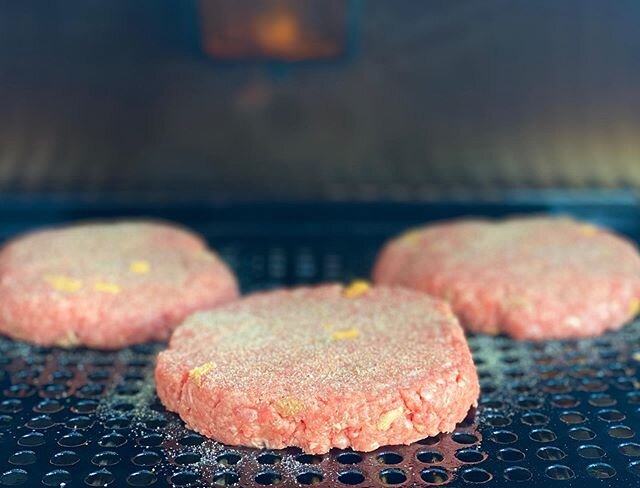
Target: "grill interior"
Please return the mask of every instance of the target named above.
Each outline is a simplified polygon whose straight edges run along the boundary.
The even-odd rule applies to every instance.
[[[99,486],[363,486],[514,486],[637,486],[640,482],[640,323],[635,323],[621,331],[590,340],[537,343],[515,342],[503,337],[471,336],[470,343],[482,384],[480,404],[452,434],[425,439],[410,446],[390,446],[368,454],[334,450],[325,456],[307,455],[296,449],[273,451],[226,447],[186,429],[178,417],[165,411],[155,395],[153,383],[154,356],[163,344],[148,344],[113,352],[43,348],[0,338],[0,486],[45,486],[68,487]],[[469,207],[423,206],[397,208],[376,206],[306,208],[294,207],[250,208],[229,210],[145,209],[145,213],[180,220],[205,234],[239,275],[244,291],[328,280],[344,280],[367,276],[378,246],[391,233],[429,218],[468,213]],[[80,217],[141,213],[141,209],[78,209],[50,206],[44,211],[32,210],[30,222],[9,210],[2,220],[4,236],[22,227]],[[633,234],[635,210],[606,207],[567,209]],[[539,209],[514,206],[491,206],[483,209],[490,215]]]

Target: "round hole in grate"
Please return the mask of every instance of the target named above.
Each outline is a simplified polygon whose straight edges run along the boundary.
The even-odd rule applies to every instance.
[[[598,418],[604,421],[609,422],[618,422],[623,420],[626,418],[624,414],[618,410],[612,409],[606,409],[598,412]]]
[[[423,481],[433,484],[437,485],[446,483],[449,479],[449,475],[447,471],[443,469],[439,468],[427,468],[422,471],[420,476]]]
[[[20,469],[13,469],[0,474],[0,485],[5,486],[21,486],[25,484],[28,479],[28,474],[26,470]]]
[[[11,424],[13,421],[13,417],[12,417],[8,415],[0,415],[0,428],[8,428]]]
[[[494,399],[486,399],[488,400],[481,401],[481,404],[484,408],[489,409],[501,410],[505,407],[505,403],[503,401]]]
[[[217,456],[216,461],[223,465],[234,465],[238,463],[241,459],[241,455],[239,453],[232,451],[227,451]]]
[[[93,456],[91,460],[91,463],[97,466],[102,467],[110,466],[118,464],[121,460],[120,456],[116,452],[110,451],[106,451],[104,452],[98,453]]]
[[[74,375],[75,374],[71,371],[67,370],[56,370],[51,373],[51,375],[52,379],[57,382],[58,381],[67,381],[72,379]]]
[[[435,445],[439,443],[441,439],[441,436],[436,436],[432,437],[427,437],[416,442],[421,445],[426,445],[430,446]]]
[[[577,424],[582,423],[586,421],[586,417],[580,412],[576,411],[566,411],[561,413],[560,418],[564,423],[569,424]]]
[[[532,426],[537,426],[546,425],[550,421],[549,417],[541,413],[534,412],[532,413],[527,413],[521,416],[521,422],[527,425]]]
[[[323,473],[316,471],[306,471],[299,474],[296,478],[297,482],[303,485],[312,485],[317,484],[323,481]]]
[[[82,414],[87,414],[95,412],[98,406],[98,402],[91,400],[81,400],[71,407],[70,410],[75,413]]]
[[[634,378],[624,377],[625,378],[620,378],[616,379],[615,385],[618,389],[623,390],[632,390],[636,385],[637,384]]]
[[[176,464],[183,465],[195,464],[200,461],[201,455],[195,452],[182,452],[184,453],[177,454],[174,459]]]
[[[444,460],[444,456],[440,452],[436,451],[427,450],[425,451],[419,451],[416,455],[416,457],[420,462],[428,464],[438,463]]]
[[[0,413],[10,414],[12,413],[16,413],[20,412],[23,408],[21,400],[17,399],[8,399],[0,402]]]
[[[633,474],[640,477],[640,461],[636,461],[631,463],[628,465],[628,470]]]
[[[57,400],[43,400],[33,407],[33,411],[39,413],[56,413],[60,412],[64,410],[64,406]]]
[[[569,433],[569,437],[575,440],[584,441],[591,440],[596,437],[596,433],[590,429],[585,427],[578,427],[570,429]]]
[[[532,477],[532,473],[528,468],[517,466],[512,467],[508,468],[504,471],[504,475],[507,480],[517,482],[522,482],[530,480]]]
[[[204,438],[201,436],[197,434],[189,434],[178,440],[178,444],[185,446],[193,446],[202,444],[204,442]]]
[[[66,435],[65,435],[58,440],[58,444],[63,447],[78,447],[87,443],[87,437],[81,433],[77,432],[72,432]]]
[[[511,420],[507,417],[500,415],[488,415],[485,419],[486,424],[492,427],[505,427],[511,424]]]
[[[555,441],[557,437],[555,433],[548,429],[536,429],[531,431],[529,435],[530,439],[536,442],[550,442]]]
[[[596,463],[588,466],[586,470],[588,475],[594,478],[601,479],[611,478],[616,475],[616,471],[613,467],[608,464],[602,463]]]
[[[114,476],[109,470],[103,469],[91,473],[86,476],[84,481],[86,485],[91,486],[100,487],[104,487],[110,485],[114,480]]]
[[[145,426],[150,429],[159,429],[164,427],[167,425],[167,421],[163,419],[153,419],[145,422]]]
[[[45,438],[43,434],[38,432],[32,432],[22,436],[18,439],[17,444],[23,447],[36,447],[42,445],[46,442]]]
[[[453,441],[459,444],[466,445],[474,444],[478,441],[478,437],[474,434],[469,432],[454,432],[451,437]]]
[[[600,447],[596,445],[582,445],[578,447],[577,451],[580,456],[586,459],[597,459],[602,457],[605,455],[605,451]]]
[[[24,466],[34,464],[37,460],[35,452],[30,450],[23,450],[14,453],[9,457],[8,462],[14,465]]]
[[[547,447],[543,447],[539,448],[536,452],[537,457],[544,460],[549,461],[557,461],[562,459],[566,457],[566,453],[561,449],[556,447],[549,446]]]
[[[125,417],[120,416],[118,417],[112,417],[107,419],[104,424],[107,429],[111,429],[118,430],[130,428],[131,422],[129,419]]]
[[[76,392],[76,396],[83,398],[95,398],[99,397],[104,393],[105,387],[104,385],[95,383],[89,383],[91,384],[86,384],[80,387]]]
[[[145,486],[149,486],[155,484],[157,480],[157,476],[153,472],[146,470],[142,470],[133,473],[126,478],[127,484],[138,487]]]
[[[575,474],[571,468],[567,466],[563,465],[553,465],[548,467],[545,471],[545,475],[550,478],[556,480],[566,480],[574,478]]]
[[[151,434],[145,435],[137,439],[137,444],[143,447],[157,447],[161,445],[164,441],[164,437],[162,435],[153,433],[155,434]]]
[[[607,390],[609,386],[603,381],[598,379],[584,378],[581,382],[580,389],[584,391],[591,392],[602,392]]]
[[[213,481],[214,485],[219,486],[232,486],[239,482],[240,477],[236,472],[232,471],[222,471],[216,472],[213,476]]]
[[[627,393],[627,402],[630,404],[640,404],[640,392],[638,391],[635,391]]]
[[[463,449],[456,452],[455,457],[461,461],[470,464],[482,462],[487,456],[484,452],[473,449]],[[440,456],[440,461],[442,461],[442,456]]]
[[[35,387],[25,384],[15,384],[11,386],[4,392],[7,397],[20,398],[26,398],[32,396],[36,391]]]
[[[103,369],[98,369],[91,371],[87,376],[89,380],[94,381],[103,381],[109,379],[110,375],[110,371]]]
[[[116,386],[115,393],[120,396],[132,396],[138,394],[140,391],[139,387],[136,384],[127,383]]]
[[[127,381],[140,381],[144,380],[144,373],[143,371],[131,370],[124,375],[124,379]]]
[[[86,416],[77,416],[68,420],[65,424],[67,428],[75,430],[77,429],[82,430],[90,428],[93,425],[94,421],[90,418]]]
[[[618,446],[618,451],[622,454],[626,456],[632,457],[636,457],[640,456],[640,444],[634,443],[623,443]]]
[[[57,424],[51,419],[51,417],[47,415],[39,415],[41,416],[34,417],[29,420],[25,424],[25,426],[31,429],[38,430],[46,430],[52,427]]]
[[[593,406],[600,407],[609,407],[614,405],[617,403],[616,399],[607,394],[594,394],[589,397],[588,403]]]
[[[497,457],[501,460],[509,462],[516,462],[520,461],[525,458],[525,454],[521,451],[517,449],[513,448],[503,448],[498,451]]]
[[[259,473],[255,476],[255,480],[257,484],[264,485],[275,485],[279,484],[282,480],[282,476],[278,473],[274,471],[269,470],[267,471],[263,471]]]
[[[357,453],[353,452],[345,452],[337,455],[336,459],[339,463],[347,465],[351,465],[360,463],[363,459],[361,455]]]
[[[319,455],[306,454],[302,454],[295,457],[296,461],[302,464],[312,465],[319,464],[324,460],[323,456]]]
[[[570,395],[555,395],[551,401],[551,405],[558,408],[572,408],[577,407],[580,403],[580,401],[574,397]]]
[[[499,444],[508,444],[516,442],[518,440],[518,436],[513,432],[505,430],[495,431],[491,434],[491,440]]]
[[[521,396],[516,403],[518,407],[528,409],[533,409],[542,407],[543,401],[535,397]]]
[[[365,479],[364,475],[360,471],[354,470],[349,470],[347,471],[343,471],[339,473],[338,477],[338,481],[343,484],[350,485],[357,485],[363,482]]]
[[[71,476],[69,472],[61,469],[57,469],[52,471],[45,474],[42,479],[42,483],[46,486],[50,486],[55,487],[64,486],[71,481]]]
[[[607,432],[610,437],[616,438],[620,438],[625,439],[633,437],[635,433],[630,427],[623,425],[616,425],[618,426],[613,426],[609,428]]]
[[[405,472],[399,469],[395,468],[390,468],[384,470],[380,472],[379,477],[382,482],[387,485],[398,485],[404,483],[407,479]]]
[[[257,455],[256,459],[260,464],[267,465],[275,465],[280,464],[281,460],[282,460],[282,456],[271,452],[267,452]]]
[[[131,462],[138,466],[152,466],[157,464],[161,462],[161,457],[158,453],[151,451],[143,451],[132,458]]]
[[[384,452],[377,455],[376,458],[377,461],[383,464],[391,465],[398,464],[403,461],[403,456],[400,455],[394,452]]]
[[[486,470],[479,468],[470,468],[462,472],[462,478],[465,482],[470,483],[484,483],[490,481],[492,478],[492,474]]]
[[[177,486],[184,486],[189,485],[199,480],[199,476],[195,472],[189,471],[181,471],[170,476],[169,481],[173,484]]]
[[[105,447],[119,447],[125,444],[127,440],[124,436],[116,433],[112,433],[102,436],[98,441],[98,445]]]
[[[79,462],[80,458],[76,452],[67,450],[56,453],[50,458],[50,463],[57,466],[71,466]]]
[[[124,413],[132,411],[134,409],[134,405],[130,403],[126,402],[121,402],[112,406],[112,410],[119,412]]]

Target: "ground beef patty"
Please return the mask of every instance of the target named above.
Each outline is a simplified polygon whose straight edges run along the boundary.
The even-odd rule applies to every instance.
[[[438,433],[452,431],[478,399],[479,389],[475,368],[462,330],[447,304],[414,291],[383,287],[370,289],[366,283],[358,282],[348,288],[335,285],[260,293],[212,311],[194,314],[174,332],[168,349],[158,356],[156,374],[158,395],[168,409],[178,413],[189,427],[226,444],[273,448],[298,446],[310,453],[324,453],[334,447],[370,451],[386,444],[407,444]]]
[[[13,240],[0,250],[0,331],[12,337],[46,345],[70,346],[83,345],[99,348],[115,348],[136,343],[169,338],[170,331],[190,313],[235,298],[238,293],[235,279],[227,267],[208,249],[200,238],[184,230],[165,224],[145,222],[117,222],[79,225],[31,233]]]
[[[638,312],[640,292],[640,258],[634,246],[623,238],[589,224],[578,222],[568,218],[530,217],[495,221],[465,220],[435,224],[411,231],[388,243],[378,258],[373,275],[375,283],[400,285],[420,290],[449,301],[464,326],[471,330],[492,334],[503,332],[519,339],[567,338],[598,335],[607,329],[618,329]]]

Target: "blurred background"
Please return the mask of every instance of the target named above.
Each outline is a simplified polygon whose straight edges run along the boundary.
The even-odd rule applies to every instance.
[[[0,0],[0,192],[6,195],[58,194],[171,200],[198,199],[412,200],[542,189],[620,191],[634,194],[640,183],[640,3],[636,0],[398,0],[391,2],[380,0],[135,0]]]

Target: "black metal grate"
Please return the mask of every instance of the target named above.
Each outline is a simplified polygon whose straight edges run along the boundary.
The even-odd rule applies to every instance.
[[[154,393],[153,380],[154,355],[163,345],[149,344],[114,352],[41,348],[0,338],[0,486],[53,486],[64,487],[109,486],[308,486],[516,486],[640,486],[640,322],[621,331],[590,340],[537,343],[515,342],[503,337],[471,336],[470,342],[483,388],[479,407],[451,434],[426,439],[410,446],[390,446],[368,454],[334,450],[326,456],[308,455],[297,449],[273,451],[226,447],[186,429],[178,417],[165,411]],[[239,274],[245,291],[281,285],[366,276],[381,237],[342,239],[293,236],[274,232],[268,237],[216,238],[219,249]]]

